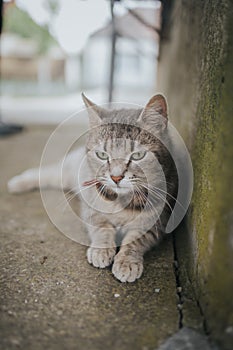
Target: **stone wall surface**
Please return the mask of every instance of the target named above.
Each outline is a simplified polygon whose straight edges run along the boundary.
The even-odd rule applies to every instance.
[[[207,333],[220,344],[222,349],[232,349],[233,339],[233,307],[232,303],[233,285],[233,170],[233,72],[233,3],[229,0],[220,1],[178,0],[173,1],[161,43],[161,48],[158,69],[158,90],[166,95],[170,106],[170,119],[180,132],[189,148],[192,157],[194,172],[194,190],[187,225],[187,231],[178,234],[176,241],[178,255],[183,283],[190,284],[194,287],[196,298],[204,319],[204,327]]]

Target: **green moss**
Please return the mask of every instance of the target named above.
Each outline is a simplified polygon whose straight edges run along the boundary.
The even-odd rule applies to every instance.
[[[224,57],[224,64],[218,69],[213,65],[209,70],[208,74],[202,85],[202,96],[199,106],[198,113],[201,119],[200,125],[197,132],[194,150],[195,188],[192,204],[193,210],[191,221],[196,230],[198,246],[198,255],[197,266],[193,266],[196,278],[194,283],[206,314],[210,329],[222,336],[226,336],[225,330],[230,326],[230,321],[233,317],[233,312],[231,315],[233,277],[231,273],[232,267],[232,248],[230,244],[230,227],[232,218],[233,196],[231,183],[233,172],[232,166],[233,154],[232,134],[233,126],[232,112],[233,108],[232,97],[230,92],[233,91],[233,79],[232,75],[233,69],[233,46],[231,37],[229,34]],[[229,23],[225,34],[233,32]]]
[[[232,261],[233,240],[232,236],[233,216],[233,188],[232,184],[233,174],[233,101],[232,97],[233,85],[233,41],[232,37],[233,29],[233,5],[229,0],[212,2],[194,1],[185,2],[180,0],[175,2],[170,42],[163,42],[159,71],[160,88],[168,97],[172,119],[188,145],[192,155],[194,172],[194,189],[189,218],[188,231],[178,235],[177,240],[178,257],[181,263],[181,270],[187,270],[182,275],[184,285],[187,274],[195,290],[196,296],[204,313],[208,329],[213,337],[227,349],[231,349],[232,339],[226,330],[232,325],[233,317],[232,292],[233,288]],[[171,59],[173,64],[176,69],[171,69]]]
[[[56,44],[55,39],[51,35],[47,26],[40,26],[33,21],[33,20],[27,13],[16,6],[10,6],[7,10],[4,17],[4,23],[3,30],[6,32],[13,33],[25,38],[34,40],[38,46],[38,54],[42,54],[46,53],[51,46]]]

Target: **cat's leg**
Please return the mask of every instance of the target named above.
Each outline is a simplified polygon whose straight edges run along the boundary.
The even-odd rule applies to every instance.
[[[101,223],[103,224],[93,227],[89,228],[89,235],[91,239],[91,245],[87,251],[87,258],[89,263],[96,267],[103,268],[110,265],[113,261],[116,251],[115,235],[116,233],[114,228],[110,224],[106,223]]]
[[[115,277],[122,282],[133,282],[137,279],[141,277],[143,270],[143,255],[151,248],[157,244],[160,240],[161,236],[159,232],[154,228],[146,233],[141,233],[133,230],[128,232],[122,243],[120,250],[116,256],[115,255],[112,271]]]

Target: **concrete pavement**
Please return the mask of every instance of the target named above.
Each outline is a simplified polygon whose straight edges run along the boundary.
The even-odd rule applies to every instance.
[[[86,258],[86,247],[72,241],[59,232],[49,220],[41,202],[40,193],[34,192],[17,195],[7,194],[6,184],[8,179],[26,169],[38,165],[44,145],[52,130],[52,127],[33,127],[26,129],[20,134],[0,140],[0,155],[1,173],[0,184],[1,198],[0,205],[1,263],[0,324],[1,332],[0,345],[2,349],[69,349],[84,350],[113,349],[124,350],[128,349],[143,350],[155,349],[174,333],[178,331],[180,322],[180,313],[177,307],[179,300],[177,296],[177,283],[174,271],[174,254],[171,235],[159,246],[146,255],[144,275],[134,284],[123,284],[116,280],[109,269],[96,269],[88,264]]]

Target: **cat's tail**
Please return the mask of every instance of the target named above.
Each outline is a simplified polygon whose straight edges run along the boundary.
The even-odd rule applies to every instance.
[[[26,171],[16,176],[9,180],[8,185],[7,183],[8,191],[11,193],[20,193],[30,191],[34,189],[38,189],[39,187],[39,168],[34,168]]]
[[[64,162],[63,160],[51,165],[39,168],[33,168],[26,171],[17,176],[13,177],[8,183],[8,191],[11,193],[20,193],[30,191],[35,189],[39,189],[49,188],[63,190],[74,190],[74,188],[77,193],[79,189],[77,182],[78,171],[79,167],[82,162],[85,155],[85,149],[84,147],[69,153]]]
[[[37,189],[51,188],[56,189],[64,189],[69,188],[68,183],[68,179],[64,178],[64,182],[62,185],[61,176],[61,163],[60,163],[40,168],[33,168],[26,171],[17,176],[13,177],[8,183],[8,191],[11,193],[19,193],[31,191]]]

